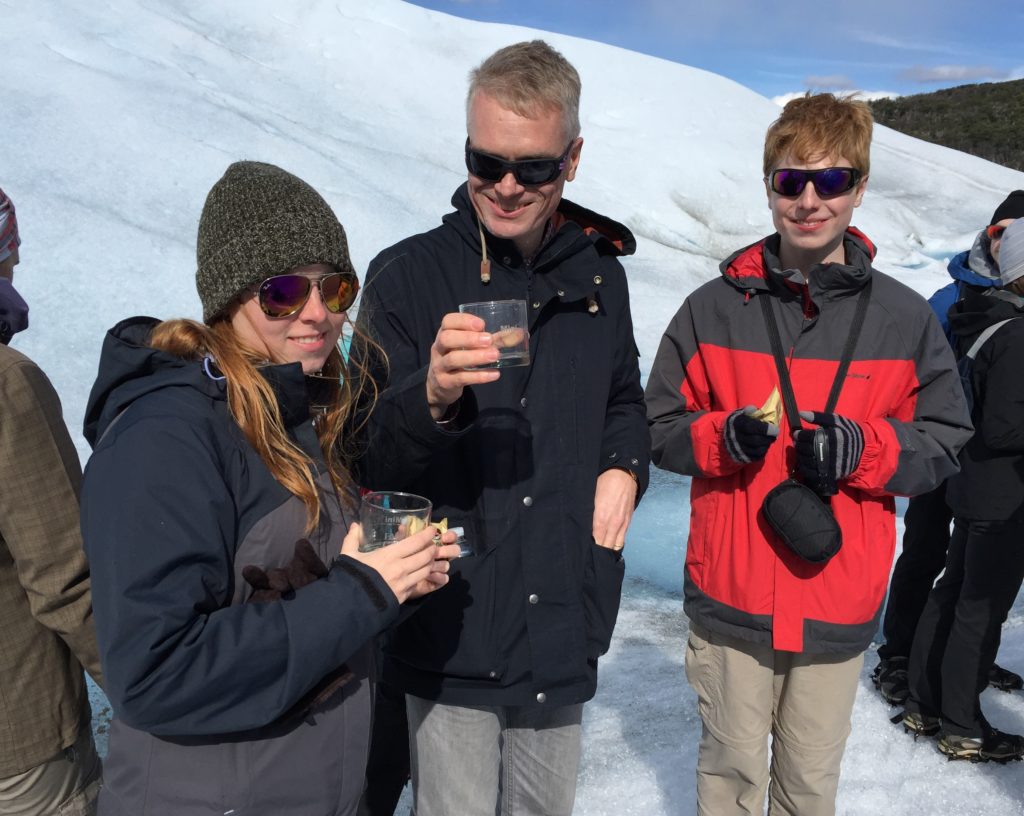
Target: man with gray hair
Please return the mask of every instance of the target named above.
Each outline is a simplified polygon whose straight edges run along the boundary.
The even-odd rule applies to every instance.
[[[406,694],[416,815],[570,814],[575,794],[583,703],[595,694],[598,657],[607,650],[617,614],[624,564],[621,553],[628,524],[648,481],[649,439],[624,271],[618,259],[636,248],[628,228],[561,198],[564,186],[577,174],[583,144],[578,121],[580,77],[563,56],[542,41],[513,44],[494,53],[472,73],[467,101],[466,182],[457,190],[440,227],[384,250],[369,266],[359,319],[387,354],[388,362],[375,361],[384,389],[368,425],[370,455],[360,463],[361,481],[368,488],[408,490],[431,498],[435,516],[463,529],[470,554],[453,562],[449,585],[393,631],[384,647],[383,681]],[[527,366],[498,368],[498,334],[487,333],[483,319],[459,311],[460,304],[503,300],[525,301],[531,358]],[[371,352],[355,346],[356,359]]]

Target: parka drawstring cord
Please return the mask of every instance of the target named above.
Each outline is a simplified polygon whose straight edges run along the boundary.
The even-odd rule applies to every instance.
[[[481,244],[481,252],[480,275],[481,283],[488,284],[491,278],[491,273],[490,271],[491,263],[487,255],[486,239],[481,220],[478,215],[478,226]]]
[[[206,354],[203,358],[203,370],[207,377],[215,381],[222,381],[227,379],[225,375],[217,368],[216,363],[212,355]]]

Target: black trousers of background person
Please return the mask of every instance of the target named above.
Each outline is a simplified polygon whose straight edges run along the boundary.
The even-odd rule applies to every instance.
[[[987,684],[988,673],[998,650],[1002,627],[1024,579],[1024,517],[1005,522],[956,520],[943,574],[930,593],[918,625],[910,657],[909,673],[910,695],[906,709],[932,716],[941,716],[946,732],[960,736],[981,737],[986,729],[980,705],[980,696]]]
[[[408,725],[404,693],[385,683],[378,682],[376,686],[373,723],[366,775],[366,786],[358,807],[357,816],[393,816],[403,789],[410,778],[410,759]]]
[[[878,650],[879,659],[886,660],[895,657],[909,657],[917,625],[935,581],[945,565],[950,539],[950,524],[954,515],[945,502],[946,487],[944,482],[932,491],[911,498],[904,516],[905,530],[902,543],[902,552],[896,562],[892,576],[883,624],[884,643]]]

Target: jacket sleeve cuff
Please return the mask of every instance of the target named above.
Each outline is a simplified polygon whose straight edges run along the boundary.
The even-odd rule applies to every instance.
[[[332,570],[340,570],[354,580],[364,591],[378,612],[384,614],[389,618],[397,617],[399,606],[397,597],[377,571],[346,555],[338,555],[332,565]]]
[[[691,435],[695,462],[705,477],[718,477],[730,475],[744,467],[743,463],[738,462],[729,455],[724,440],[724,422],[731,412],[723,411],[706,412],[691,425]]]
[[[864,435],[864,449],[857,466],[845,482],[850,486],[875,495],[889,494],[884,488],[895,472],[899,463],[900,451],[899,441],[891,426],[886,422],[863,421],[858,423]]]
[[[649,484],[649,459],[638,452],[634,453],[627,452],[622,454],[614,450],[605,457],[599,470],[599,475],[610,469],[619,469],[624,471],[632,477],[637,487],[635,506],[638,505]]]
[[[466,387],[458,403],[457,414],[448,422],[437,422],[432,416],[426,398],[426,382],[427,368],[424,367],[409,375],[395,390],[395,400],[406,418],[413,434],[423,440],[435,439],[439,440],[460,436],[472,426],[478,416],[478,405],[471,387]]]

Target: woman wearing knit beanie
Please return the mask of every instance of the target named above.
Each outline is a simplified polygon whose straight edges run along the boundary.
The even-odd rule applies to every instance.
[[[205,322],[128,318],[108,332],[87,412],[85,434],[94,449],[83,488],[83,533],[92,568],[95,621],[113,715],[100,816],[241,814],[267,816],[289,813],[340,816],[354,813],[362,788],[369,737],[372,639],[397,619],[401,604],[444,585],[455,544],[436,545],[433,527],[374,553],[358,553],[358,527],[349,525],[357,505],[342,428],[355,402],[374,387],[356,372],[343,377],[338,341],[358,288],[343,228],[321,195],[296,176],[269,164],[242,162],[231,165],[208,195],[199,225],[197,284]]]

